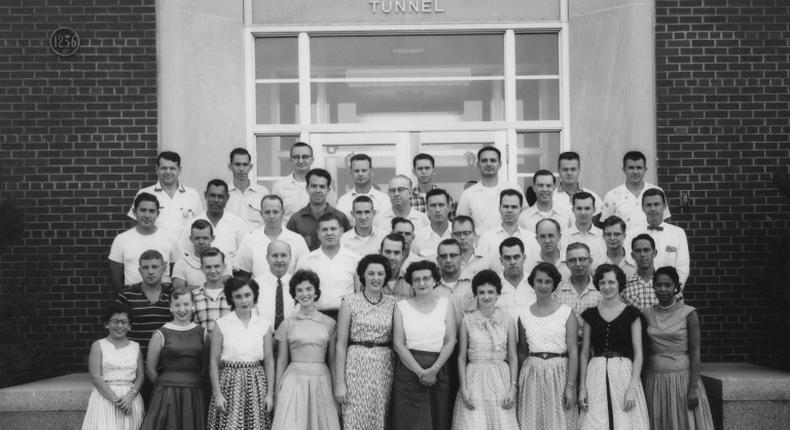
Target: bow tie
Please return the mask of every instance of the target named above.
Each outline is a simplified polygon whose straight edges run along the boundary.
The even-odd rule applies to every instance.
[[[648,230],[663,231],[664,229],[664,227],[659,226],[655,226],[649,225],[647,227]]]

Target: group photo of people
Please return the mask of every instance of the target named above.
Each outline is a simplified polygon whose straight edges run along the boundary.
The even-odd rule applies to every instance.
[[[93,387],[82,430],[224,429],[325,430],[525,430],[530,429],[713,430],[711,410],[700,376],[700,315],[683,297],[690,273],[689,245],[684,229],[670,223],[670,209],[663,189],[644,180],[649,167],[645,155],[635,150],[622,155],[622,165],[604,167],[622,170],[625,182],[603,194],[582,186],[582,161],[576,152],[561,152],[555,170],[536,170],[527,188],[501,180],[502,154],[495,146],[482,146],[476,154],[477,176],[456,196],[434,182],[442,161],[425,152],[412,159],[412,174],[374,180],[376,160],[361,152],[350,155],[346,166],[354,187],[339,191],[336,177],[313,163],[313,148],[306,142],[295,142],[289,150],[292,171],[267,188],[251,177],[253,158],[245,148],[234,148],[205,187],[191,188],[180,182],[182,159],[176,152],[162,151],[155,160],[158,183],[138,191],[128,212],[135,226],[117,234],[107,255],[117,296],[101,316],[107,335],[92,343],[87,361]]]

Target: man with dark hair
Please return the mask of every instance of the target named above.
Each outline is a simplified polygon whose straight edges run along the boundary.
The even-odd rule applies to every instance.
[[[284,210],[284,214],[283,218],[287,223],[293,214],[303,208],[310,202],[309,193],[306,182],[306,175],[311,169],[314,160],[312,147],[308,144],[304,142],[296,142],[291,146],[289,156],[289,161],[293,169],[291,173],[284,176],[275,182],[272,188],[272,193],[277,195],[283,200]],[[326,201],[333,205],[336,203],[337,199],[336,193],[330,188],[325,197]]]
[[[430,223],[428,227],[416,231],[414,240],[411,245],[411,252],[416,256],[414,258],[433,259],[438,245],[443,239],[450,239],[452,230],[448,219],[449,209],[449,195],[445,190],[437,188],[429,191],[426,198],[428,209],[427,213]]]
[[[636,235],[631,242],[632,255],[636,264],[636,273],[627,280],[626,286],[621,293],[621,297],[626,304],[629,304],[641,310],[648,308],[659,302],[654,294],[652,278],[655,270],[654,262],[657,254],[656,247],[656,243],[650,235],[645,233]]]
[[[635,226],[646,223],[645,215],[641,208],[642,196],[646,190],[658,187],[645,181],[644,176],[647,170],[645,155],[638,151],[629,151],[624,155],[622,169],[626,177],[625,183],[609,191],[604,198],[604,207],[600,218],[604,220],[610,216],[616,215],[625,221],[629,229]],[[665,207],[662,220],[670,217],[669,208]]]
[[[525,266],[525,272],[531,272],[534,267],[539,263],[543,262],[552,264],[558,269],[562,276],[562,279],[567,279],[569,275],[568,269],[564,262],[565,260],[564,250],[560,249],[561,237],[561,229],[559,223],[550,217],[539,221],[536,227],[536,239],[540,247],[540,252],[536,255],[527,255]]]
[[[362,256],[375,253],[379,250],[381,241],[386,233],[373,225],[373,220],[376,215],[373,201],[368,196],[360,195],[354,199],[352,214],[354,218],[354,227],[341,235],[341,246],[358,255]]]
[[[158,183],[137,191],[137,195],[144,192],[156,196],[160,205],[156,225],[169,232],[178,238],[181,234],[191,223],[197,215],[204,211],[201,199],[197,191],[180,183],[179,178],[181,171],[181,159],[178,153],[170,151],[163,151],[156,157]],[[134,207],[126,214],[131,218],[135,218]]]
[[[562,205],[555,205],[553,201],[555,183],[556,179],[550,171],[543,169],[536,171],[533,177],[533,188],[536,194],[536,204],[523,210],[519,218],[519,226],[533,232],[538,221],[549,218],[553,219],[559,223],[563,231],[571,227],[572,214]]]
[[[245,237],[236,255],[233,266],[238,270],[237,276],[244,278],[256,278],[270,272],[267,257],[266,259],[268,245],[275,240],[282,240],[290,246],[289,273],[293,273],[299,260],[308,254],[309,250],[303,236],[283,227],[283,200],[274,193],[263,197],[260,203],[260,211],[264,224],[263,228],[256,230]]]
[[[461,246],[456,239],[443,239],[437,246],[436,255],[436,259],[440,272],[440,282],[434,287],[434,291],[439,295],[443,297],[449,298],[454,307],[456,314],[456,322],[460,327],[464,312],[471,311],[475,309],[474,297],[472,293],[471,286],[472,277],[466,271],[462,270],[461,255]]]
[[[125,286],[130,286],[141,282],[139,267],[139,257],[146,250],[155,249],[163,256],[164,266],[163,278],[165,283],[170,284],[170,279],[169,275],[172,262],[178,259],[183,254],[176,238],[164,229],[157,227],[156,222],[159,215],[159,201],[154,195],[144,192],[137,195],[134,201],[133,212],[136,222],[135,227],[117,235],[113,241],[108,257],[114,286],[119,290]]]
[[[527,230],[519,226],[518,221],[523,205],[523,196],[518,191],[511,189],[506,189],[500,192],[499,211],[502,222],[497,228],[482,233],[478,242],[477,249],[480,254],[486,256],[499,255],[499,247],[502,241],[510,237],[514,237],[519,239],[525,248],[525,254],[536,256],[540,252],[540,248],[535,238],[534,230]],[[495,270],[503,270],[498,259],[491,263]]]
[[[377,211],[382,212],[390,208],[390,202],[387,195],[373,187],[373,170],[371,158],[366,154],[355,154],[350,158],[349,169],[355,187],[337,199],[337,209],[348,216],[350,220],[352,217],[352,205],[355,198],[359,196],[367,196],[371,198]]]
[[[209,248],[200,255],[200,267],[205,282],[191,291],[194,305],[194,315],[193,320],[211,332],[217,320],[231,311],[230,305],[224,293],[224,282],[227,278],[223,275],[228,269],[224,254],[218,248]]]
[[[379,229],[385,231],[389,230],[393,218],[400,217],[410,220],[417,230],[429,226],[429,220],[423,211],[419,211],[411,206],[411,179],[404,175],[397,175],[390,180],[387,191],[390,199],[391,207],[382,211],[378,210],[375,218],[374,225]]]
[[[410,294],[409,284],[405,282],[405,270],[407,266],[405,254],[408,250],[408,246],[404,237],[400,234],[394,232],[385,236],[381,243],[379,254],[385,257],[389,263],[392,275],[390,281],[383,291],[387,294],[391,294],[398,299],[408,297]]]
[[[485,146],[478,151],[477,158],[477,165],[481,175],[480,181],[464,190],[460,198],[457,209],[457,214],[470,216],[480,232],[485,232],[498,226],[501,222],[499,212],[491,209],[498,206],[500,192],[505,189],[510,188],[517,190],[521,189],[517,185],[505,183],[499,179],[499,171],[502,165],[501,154],[500,150],[492,146]]]
[[[318,236],[318,221],[321,216],[327,213],[335,213],[344,232],[352,228],[345,214],[330,205],[327,200],[332,180],[330,173],[323,169],[317,168],[311,170],[305,175],[306,183],[306,189],[309,196],[309,203],[304,207],[293,214],[287,223],[286,228],[303,236],[310,251],[316,250],[320,246],[320,242]]]
[[[427,204],[426,199],[428,191],[439,187],[433,183],[436,172],[435,161],[434,157],[426,153],[419,153],[413,157],[413,168],[412,172],[417,180],[417,185],[412,189],[411,196],[411,207],[423,213],[427,212]],[[451,221],[454,217],[454,212],[452,209],[448,216]],[[452,208],[454,206],[452,197],[449,198],[449,207]]]
[[[562,280],[554,294],[555,299],[560,303],[566,304],[573,309],[578,322],[579,332],[579,342],[581,339],[583,324],[581,313],[586,309],[597,306],[601,302],[602,298],[601,294],[595,287],[590,273],[590,269],[592,262],[589,249],[586,245],[576,242],[568,245],[566,252],[566,263],[569,268],[570,272],[569,278]]]
[[[206,284],[206,277],[204,271],[202,270],[201,257],[203,253],[210,249],[214,240],[213,227],[209,221],[202,219],[195,220],[190,229],[190,234],[189,238],[193,251],[185,251],[183,256],[176,261],[173,267],[172,274],[172,284],[173,288],[185,287],[192,289]],[[232,266],[226,261],[223,253],[222,258],[223,268],[222,279],[232,276]]]
[[[593,219],[596,203],[593,195],[585,191],[575,193],[571,200],[573,207],[574,216],[573,217],[574,223],[567,229],[563,233],[561,248],[566,248],[570,243],[578,242],[587,245],[590,250],[591,256],[596,265],[605,260],[606,251],[601,230],[593,224]]]
[[[644,233],[652,237],[655,241],[657,254],[654,262],[657,267],[670,266],[675,267],[678,273],[682,289],[687,281],[690,271],[690,261],[688,241],[684,229],[663,221],[666,207],[666,199],[662,190],[653,188],[645,191],[642,196],[642,207],[647,223],[646,225],[639,225],[631,230],[631,237]]]
[[[318,276],[321,282],[321,294],[317,304],[319,310],[336,319],[342,299],[355,291],[358,281],[356,277],[356,266],[361,257],[354,253],[340,246],[340,238],[343,232],[341,225],[340,214],[328,212],[320,216],[317,223],[317,235],[319,239],[319,247],[303,258],[297,265],[297,269],[308,269],[314,271]]]
[[[497,302],[500,307],[508,312],[514,320],[517,320],[520,313],[528,309],[536,300],[536,296],[534,290],[528,281],[528,275],[524,272],[525,250],[525,245],[519,238],[512,236],[504,239],[500,244],[498,249],[500,264],[502,268],[502,290]]]
[[[460,258],[461,270],[464,271],[467,277],[472,278],[482,270],[491,268],[490,257],[476,251],[475,247],[476,239],[476,234],[474,221],[469,216],[459,215],[452,221],[452,237],[458,242],[461,249],[461,254]]]
[[[264,186],[250,180],[249,174],[253,166],[250,153],[244,148],[236,147],[231,152],[228,167],[232,174],[232,185],[228,191],[229,196],[226,209],[243,220],[247,226],[249,232],[260,228],[263,224],[259,210],[260,201],[262,197],[269,194],[268,189]]]
[[[226,182],[220,179],[213,179],[208,182],[204,195],[206,202],[206,211],[195,217],[210,222],[213,228],[214,236],[212,246],[219,248],[229,259],[233,259],[243,240],[249,231],[247,224],[237,215],[225,210],[228,199],[228,186]],[[189,241],[189,231],[185,231],[181,238],[181,246],[185,249],[191,248]]]
[[[602,234],[606,249],[605,259],[594,262],[595,268],[601,264],[612,264],[621,268],[626,276],[626,280],[636,273],[636,268],[634,263],[631,259],[630,246],[625,240],[626,236],[626,225],[624,221],[616,216],[611,216],[603,221],[603,230]]]
[[[581,186],[579,182],[580,172],[580,158],[579,154],[573,151],[568,151],[560,154],[558,158],[558,169],[560,180],[554,192],[554,196],[553,200],[556,207],[565,209],[569,212],[572,212],[572,196],[577,193],[582,191],[588,193],[593,196],[595,204],[593,216],[600,214],[603,207],[603,202],[599,195],[590,189]]]

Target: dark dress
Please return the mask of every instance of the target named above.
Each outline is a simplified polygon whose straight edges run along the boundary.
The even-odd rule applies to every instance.
[[[207,395],[205,391],[203,374],[206,343],[205,338],[205,328],[198,325],[185,330],[173,329],[166,325],[156,331],[162,335],[164,340],[159,359],[160,374],[154,388],[150,405],[140,430],[202,430],[206,428]]]
[[[583,319],[590,327],[590,344],[592,357],[588,363],[585,384],[587,391],[588,411],[582,415],[581,429],[609,429],[650,430],[646,402],[641,382],[637,381],[636,391],[636,405],[629,412],[624,411],[624,398],[630,384],[633,366],[632,360],[634,355],[631,330],[631,324],[642,315],[634,306],[626,306],[622,312],[611,321],[604,320],[597,307],[587,309],[581,315]]]

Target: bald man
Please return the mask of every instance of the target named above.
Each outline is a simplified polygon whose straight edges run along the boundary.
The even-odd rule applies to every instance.
[[[268,243],[266,257],[269,271],[255,278],[260,289],[257,307],[260,316],[274,325],[275,330],[283,320],[293,313],[295,309],[295,303],[288,290],[290,277],[289,270],[291,259],[291,247],[287,242],[278,239]]]
[[[374,225],[383,231],[390,231],[392,219],[400,217],[410,220],[413,224],[416,231],[429,226],[430,222],[426,214],[416,209],[411,207],[411,195],[412,183],[411,179],[404,175],[399,174],[390,180],[387,190],[391,205],[391,207],[383,210],[378,213],[375,218]]]

